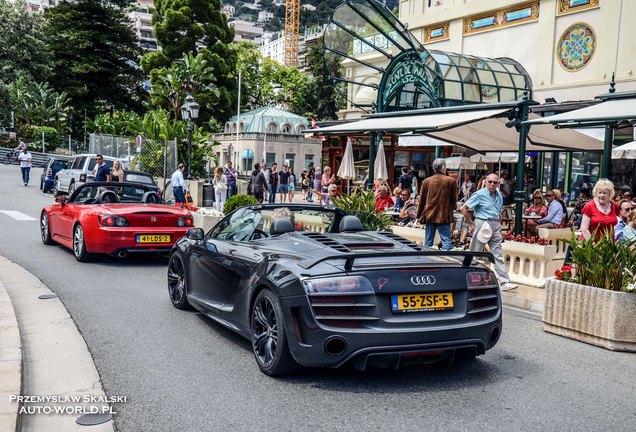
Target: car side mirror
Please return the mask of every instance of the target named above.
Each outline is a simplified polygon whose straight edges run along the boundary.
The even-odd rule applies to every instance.
[[[190,228],[186,233],[186,238],[190,239],[191,240],[199,241],[203,239],[204,237],[204,233],[203,229],[199,228]]]
[[[67,197],[63,195],[59,195],[55,197],[55,201],[63,206],[65,205],[67,201]]]

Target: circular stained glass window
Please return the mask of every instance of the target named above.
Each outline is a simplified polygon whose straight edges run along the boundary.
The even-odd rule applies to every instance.
[[[576,72],[586,67],[593,57],[596,47],[596,37],[593,29],[588,24],[579,22],[574,24],[565,30],[558,42],[557,49],[557,57],[561,66],[568,72]]]

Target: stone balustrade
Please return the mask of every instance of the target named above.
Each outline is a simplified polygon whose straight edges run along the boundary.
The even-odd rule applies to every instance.
[[[425,232],[426,232],[424,227],[419,228],[412,227],[408,227],[396,225],[393,225],[390,227],[393,233],[401,236],[415,242],[420,245],[424,245],[425,241]],[[437,245],[441,240],[439,236],[439,232],[436,232],[434,241],[434,245]]]
[[[205,233],[206,233],[216,225],[224,217],[218,216],[205,215],[194,212],[192,214],[194,227],[198,228],[202,228]]]
[[[538,232],[538,236],[548,240],[550,244],[556,246],[556,254],[554,259],[564,259],[568,246],[567,241],[571,240],[572,232],[571,228],[539,228]]]
[[[557,246],[553,245],[542,246],[542,245],[517,242],[513,241],[507,241],[502,244],[504,259],[508,266],[508,271],[511,281],[522,284],[537,287],[543,287],[546,282],[546,276],[548,263],[555,258],[557,250]]]

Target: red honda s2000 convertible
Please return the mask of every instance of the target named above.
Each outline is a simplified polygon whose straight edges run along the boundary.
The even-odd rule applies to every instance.
[[[57,203],[44,208],[40,217],[41,238],[44,244],[50,245],[56,242],[73,250],[76,259],[82,262],[88,260],[91,254],[100,253],[115,255],[123,258],[130,252],[169,252],[172,246],[193,224],[193,217],[187,210],[163,204],[161,198],[147,184],[123,182],[91,182],[79,186],[69,197],[61,196],[56,198]]]

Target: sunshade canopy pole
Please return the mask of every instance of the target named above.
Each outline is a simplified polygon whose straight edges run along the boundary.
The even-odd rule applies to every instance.
[[[523,206],[525,199],[525,184],[524,180],[525,174],[525,165],[526,143],[530,126],[522,124],[528,119],[531,105],[537,105],[538,103],[528,98],[528,91],[524,93],[523,101],[519,104],[519,108],[514,111],[517,116],[514,126],[519,126],[519,151],[516,181],[514,194],[515,208],[515,235],[522,234],[522,218]]]
[[[606,124],[605,128],[604,147],[599,176],[599,178],[609,178],[610,173],[611,159],[611,153],[613,140],[614,130],[614,125],[610,124]]]
[[[368,183],[370,188],[372,188],[374,183],[375,158],[376,140],[378,134],[374,132],[370,133],[369,150],[369,160],[368,179]]]

